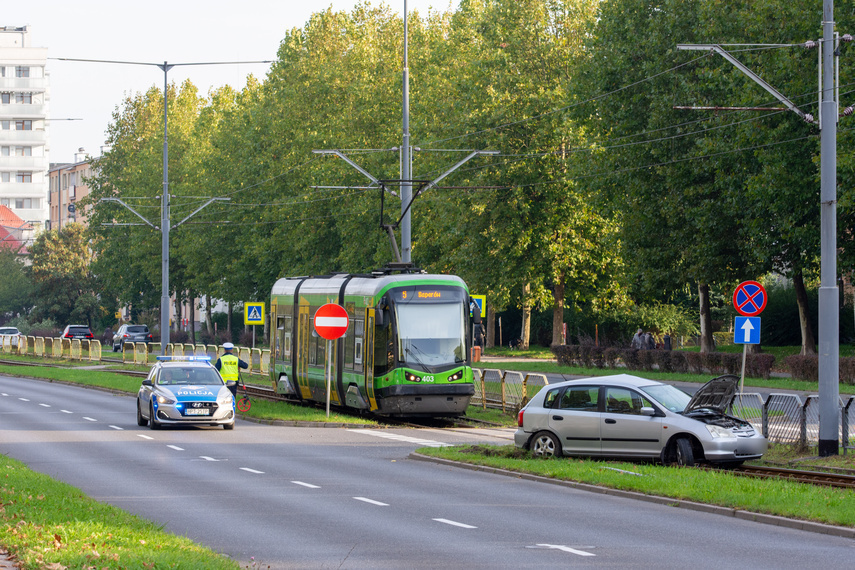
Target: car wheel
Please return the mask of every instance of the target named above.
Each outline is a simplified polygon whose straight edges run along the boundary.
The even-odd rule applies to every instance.
[[[137,422],[138,426],[142,426],[143,427],[147,425],[148,425],[148,420],[142,415],[140,406],[139,399],[137,399]]]
[[[150,403],[150,429],[155,430],[160,429],[161,425],[156,419],[155,413],[153,408],[153,404]]]
[[[223,424],[224,430],[233,430],[235,427],[235,423],[234,422],[227,424]]]
[[[675,441],[676,463],[679,466],[691,467],[695,465],[695,460],[691,442],[688,438],[682,437]]]
[[[112,346],[112,350],[113,352],[117,352],[119,351],[119,347],[117,345],[113,344]]]
[[[531,450],[533,455],[539,457],[548,457],[561,456],[561,444],[556,436],[549,432],[544,431],[536,434],[531,444]]]

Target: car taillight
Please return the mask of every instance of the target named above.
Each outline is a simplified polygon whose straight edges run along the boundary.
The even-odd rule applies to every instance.
[[[86,338],[90,339],[94,338],[93,334],[91,333],[87,333],[86,336]]]
[[[523,427],[523,421],[524,409],[521,409],[518,414],[518,427]]]
[[[130,334],[129,336],[126,332],[124,335],[123,333],[123,338],[129,338]]]
[[[67,333],[65,336],[65,338],[73,338],[72,334],[71,333]]]

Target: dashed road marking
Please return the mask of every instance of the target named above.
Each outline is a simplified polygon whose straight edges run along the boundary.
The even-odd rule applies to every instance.
[[[177,451],[184,451],[184,449],[178,446],[174,445],[167,445],[167,447]]]
[[[388,504],[377,501],[363,497],[352,497],[356,500],[360,501],[379,506],[389,506]]]
[[[200,456],[200,458],[204,459],[204,460],[213,462],[217,462],[220,461],[216,459],[208,456]]]
[[[142,434],[137,434],[137,436],[142,438],[145,439],[151,440],[155,439],[153,437]]]
[[[97,422],[98,420],[94,418],[88,417],[83,417],[83,419],[84,419],[91,422]]]
[[[320,488],[319,486],[304,482],[300,481],[290,481],[294,484],[302,486],[313,489],[316,489]]]
[[[19,397],[20,402],[21,401],[28,402],[31,400],[28,399]]]
[[[470,525],[442,518],[435,518],[432,520],[439,522],[462,528],[471,529],[475,529],[478,527]]]
[[[239,469],[255,474],[265,474],[263,473],[265,472],[252,469],[250,468],[242,467]]]
[[[52,406],[44,403],[40,403],[39,406],[47,408],[49,408]]]
[[[419,438],[392,433],[386,433],[377,430],[359,429],[349,429],[348,431],[359,433],[392,440],[416,444],[429,447],[440,447],[453,446],[454,444],[440,442],[438,441]]]
[[[64,413],[68,414],[72,414],[73,412],[68,410],[62,409],[61,412]]]
[[[555,549],[574,554],[582,556],[596,556],[595,554],[588,552],[572,548],[567,546],[562,545],[558,545],[539,543],[536,547]]]
[[[109,425],[110,428],[116,430],[122,431],[125,429],[119,426],[113,425]]]

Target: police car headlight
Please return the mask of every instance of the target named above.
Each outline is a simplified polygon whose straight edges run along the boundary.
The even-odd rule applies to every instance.
[[[223,406],[232,406],[234,401],[232,396],[229,392],[228,394],[222,395],[219,396],[217,401],[218,405]]]
[[[171,405],[175,403],[175,400],[173,400],[162,395],[158,395],[157,400],[158,404],[165,405]]]

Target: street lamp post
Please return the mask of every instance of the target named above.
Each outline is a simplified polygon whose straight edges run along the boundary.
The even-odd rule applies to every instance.
[[[169,251],[170,209],[168,179],[168,71],[176,66],[228,65],[241,64],[263,64],[272,63],[272,60],[220,62],[206,62],[176,63],[170,64],[165,60],[162,65],[158,63],[123,61],[83,59],[72,58],[48,58],[63,61],[133,65],[156,66],[164,72],[164,91],[163,96],[164,118],[163,167],[163,187],[161,199],[161,222],[160,229],[162,236],[161,258],[162,274],[161,317],[160,321],[161,335],[161,354],[164,354],[170,339],[169,307]],[[106,199],[120,202],[127,208],[133,211],[128,205],[116,199]],[[211,199],[206,205],[217,199]],[[150,225],[154,226],[134,212]]]

